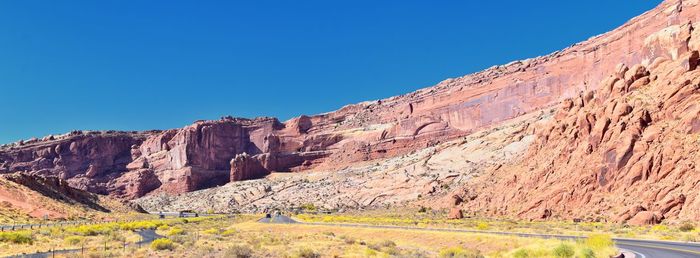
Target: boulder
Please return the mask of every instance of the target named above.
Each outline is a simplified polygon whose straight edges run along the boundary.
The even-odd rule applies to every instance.
[[[246,153],[235,155],[237,156],[231,160],[230,165],[231,166],[230,173],[230,181],[239,181],[259,178],[269,174],[271,171],[266,170],[263,166],[258,158],[251,156]]]
[[[628,222],[628,224],[633,225],[639,226],[646,225],[653,225],[661,223],[664,218],[661,214],[649,211],[641,211],[632,217]]]
[[[460,219],[464,218],[463,213],[461,209],[457,207],[455,207],[450,210],[448,215],[448,219]]]

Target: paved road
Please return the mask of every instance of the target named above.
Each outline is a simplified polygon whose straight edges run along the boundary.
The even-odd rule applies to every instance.
[[[616,246],[622,250],[626,255],[633,254],[638,258],[696,258],[700,257],[700,243],[693,243],[666,241],[645,240],[622,238],[614,238]],[[551,238],[566,240],[572,240],[584,237],[577,236],[546,234],[518,233],[494,231],[486,231],[462,229],[434,228],[425,228],[405,226],[381,225],[353,224],[325,223],[313,222],[295,222],[301,224],[346,227],[377,228],[394,229],[419,230],[426,231],[455,232],[492,234],[524,237]]]
[[[63,250],[57,250],[53,251],[39,252],[31,254],[18,255],[8,256],[14,258],[45,258],[52,257],[56,254],[64,254],[81,252],[81,249],[67,249]],[[142,239],[141,241],[134,243],[139,246],[149,244],[156,239],[164,237],[159,235],[153,230],[140,230],[135,232],[140,235]]]
[[[655,241],[631,239],[615,239],[616,244],[619,248],[629,250],[635,253],[637,257],[646,258],[666,257],[671,258],[696,258],[700,257],[700,244],[696,243],[689,243],[665,241]]]
[[[268,217],[267,216],[259,220],[258,221],[258,222],[263,223],[273,223],[284,224],[297,223],[297,221],[289,217],[284,215],[276,214],[277,215],[272,215]]]

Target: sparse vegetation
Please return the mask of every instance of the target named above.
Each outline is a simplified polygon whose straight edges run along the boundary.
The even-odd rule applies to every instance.
[[[301,209],[307,211],[312,212],[317,210],[317,208],[314,204],[310,203],[305,203],[300,206]]]
[[[252,249],[246,246],[242,245],[236,245],[226,249],[225,253],[225,257],[245,258],[249,258],[253,256],[253,252]]]
[[[691,222],[689,221],[685,221],[679,226],[679,230],[682,232],[690,232],[694,230],[695,229],[695,225]]]
[[[573,248],[569,245],[565,243],[560,243],[553,251],[553,255],[558,258],[566,258],[573,257],[575,253]]]
[[[16,244],[30,244],[33,242],[33,238],[31,232],[27,231],[19,231],[15,232],[0,232],[0,242],[4,242]]]
[[[322,256],[317,252],[310,248],[302,248],[296,252],[296,257],[303,258],[318,258]]]
[[[153,250],[172,250],[174,249],[174,245],[172,240],[165,238],[160,238],[162,239],[157,239],[152,242],[151,245],[150,245]]]
[[[64,238],[65,243],[69,245],[76,245],[82,242],[83,242],[84,238],[80,236],[66,236],[68,237]]]
[[[613,247],[614,243],[611,236],[607,234],[594,234],[585,239],[585,244],[586,246],[593,250],[600,250]]]
[[[173,236],[180,235],[184,234],[184,230],[181,228],[173,227],[175,228],[171,228],[166,234],[168,236]]]
[[[441,250],[439,253],[439,257],[444,258],[482,258],[485,257],[479,253],[481,252],[472,250],[465,249],[461,247],[451,247]]]
[[[564,221],[532,221],[501,219],[489,219],[474,217],[469,217],[457,220],[446,219],[448,210],[432,210],[419,208],[408,211],[404,208],[392,209],[385,209],[339,214],[299,214],[297,218],[311,222],[344,223],[379,225],[395,225],[399,226],[457,228],[496,231],[504,231],[526,233],[550,233],[576,235],[587,234],[594,234],[598,232],[607,232],[613,237],[686,241],[693,241],[700,238],[698,231],[690,221],[679,225],[670,227],[666,224],[651,226],[633,226],[610,223],[586,221],[582,222]]]
[[[195,218],[188,218],[186,223],[181,219],[150,220],[135,222],[106,223],[77,227],[43,229],[34,233],[36,242],[41,241],[41,245],[73,247],[85,246],[89,250],[99,247],[100,252],[86,251],[85,255],[93,254],[105,257],[104,248],[113,256],[162,257],[315,257],[321,256],[358,257],[499,257],[554,257],[553,251],[561,241],[454,232],[441,232],[393,229],[351,228],[296,224],[262,224],[254,222],[262,215],[243,215],[235,218],[227,218],[224,223],[220,219],[206,220]],[[595,249],[605,245],[607,237],[601,236],[592,236],[589,240],[577,242],[566,242],[574,251],[576,256],[586,257],[586,248],[592,249],[599,258],[610,253]],[[155,229],[160,235],[170,235],[166,238],[140,248],[132,244],[125,248],[122,243],[134,243],[140,239],[134,230],[143,229]],[[42,248],[25,245],[29,253],[50,248]],[[400,217],[377,217],[376,220],[400,220]],[[496,227],[501,225],[488,221],[480,221],[486,223],[490,227]],[[473,228],[477,227],[480,223],[474,223]],[[0,254],[17,254],[5,252]],[[4,248],[0,242],[0,249]]]

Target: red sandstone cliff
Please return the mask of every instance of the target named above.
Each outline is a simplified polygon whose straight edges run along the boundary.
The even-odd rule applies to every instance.
[[[0,148],[0,172],[26,171],[30,173],[59,175],[78,187],[101,193],[107,192],[128,198],[138,197],[151,192],[180,193],[226,183],[232,180],[243,180],[265,176],[271,171],[331,170],[358,162],[396,156],[469,134],[476,130],[557,104],[562,100],[602,87],[599,83],[620,64],[650,66],[659,60],[677,60],[691,49],[696,49],[688,39],[692,31],[689,22],[694,23],[700,11],[696,1],[666,1],[654,9],[631,20],[619,28],[549,55],[511,63],[459,78],[445,80],[437,85],[404,95],[347,106],[333,112],[311,116],[301,116],[282,123],[273,118],[242,119],[229,117],[214,121],[199,121],[185,128],[141,133],[84,134],[68,136],[58,140],[47,139]]]

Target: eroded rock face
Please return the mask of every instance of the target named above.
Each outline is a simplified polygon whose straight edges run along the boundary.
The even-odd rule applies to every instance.
[[[231,162],[231,168],[230,181],[239,181],[260,178],[269,174],[271,172],[264,168],[261,162],[258,158],[250,156],[246,153],[236,155],[236,156]]]
[[[688,220],[700,220],[700,190],[697,186],[700,181],[700,141],[700,136],[694,128],[694,122],[700,113],[700,71],[688,68],[687,63],[698,63],[698,54],[688,45],[677,45],[673,59],[654,58],[652,68],[637,64],[628,69],[622,64],[597,89],[565,101],[551,122],[537,128],[537,139],[520,164],[503,167],[472,182],[465,188],[479,197],[465,204],[466,208],[491,214],[503,214],[534,219],[559,218],[584,218],[588,220],[603,220],[640,225],[661,223],[665,219]],[[695,38],[682,38],[687,42],[694,42]],[[542,210],[549,211],[549,216],[542,216]],[[693,26],[683,25],[691,31]],[[483,182],[498,185],[493,187]]]
[[[411,153],[382,160],[361,163],[334,170],[299,173],[275,173],[260,179],[232,182],[223,186],[174,195],[161,194],[151,194],[133,201],[149,211],[193,209],[198,210],[213,210],[219,212],[243,212],[256,213],[274,209],[287,210],[309,203],[322,209],[341,210],[411,205],[432,207],[436,204],[442,204],[441,198],[453,189],[457,188],[485,169],[491,167],[518,161],[534,138],[532,129],[534,121],[546,120],[551,117],[551,111],[540,114],[529,114],[492,128],[485,129],[468,136],[421,149]],[[446,196],[449,201],[445,201],[445,205],[435,209],[449,209],[462,200],[459,196]],[[250,159],[257,156],[243,155]],[[466,195],[465,200],[472,198]]]
[[[131,152],[131,146],[140,144],[149,133],[111,132],[89,132],[75,131],[68,134],[59,136],[50,136],[40,140],[33,140],[0,149],[0,173],[25,172],[32,175],[47,176],[54,176],[66,181],[73,187],[97,193],[106,194],[109,182],[127,170],[127,165],[132,161]]]

